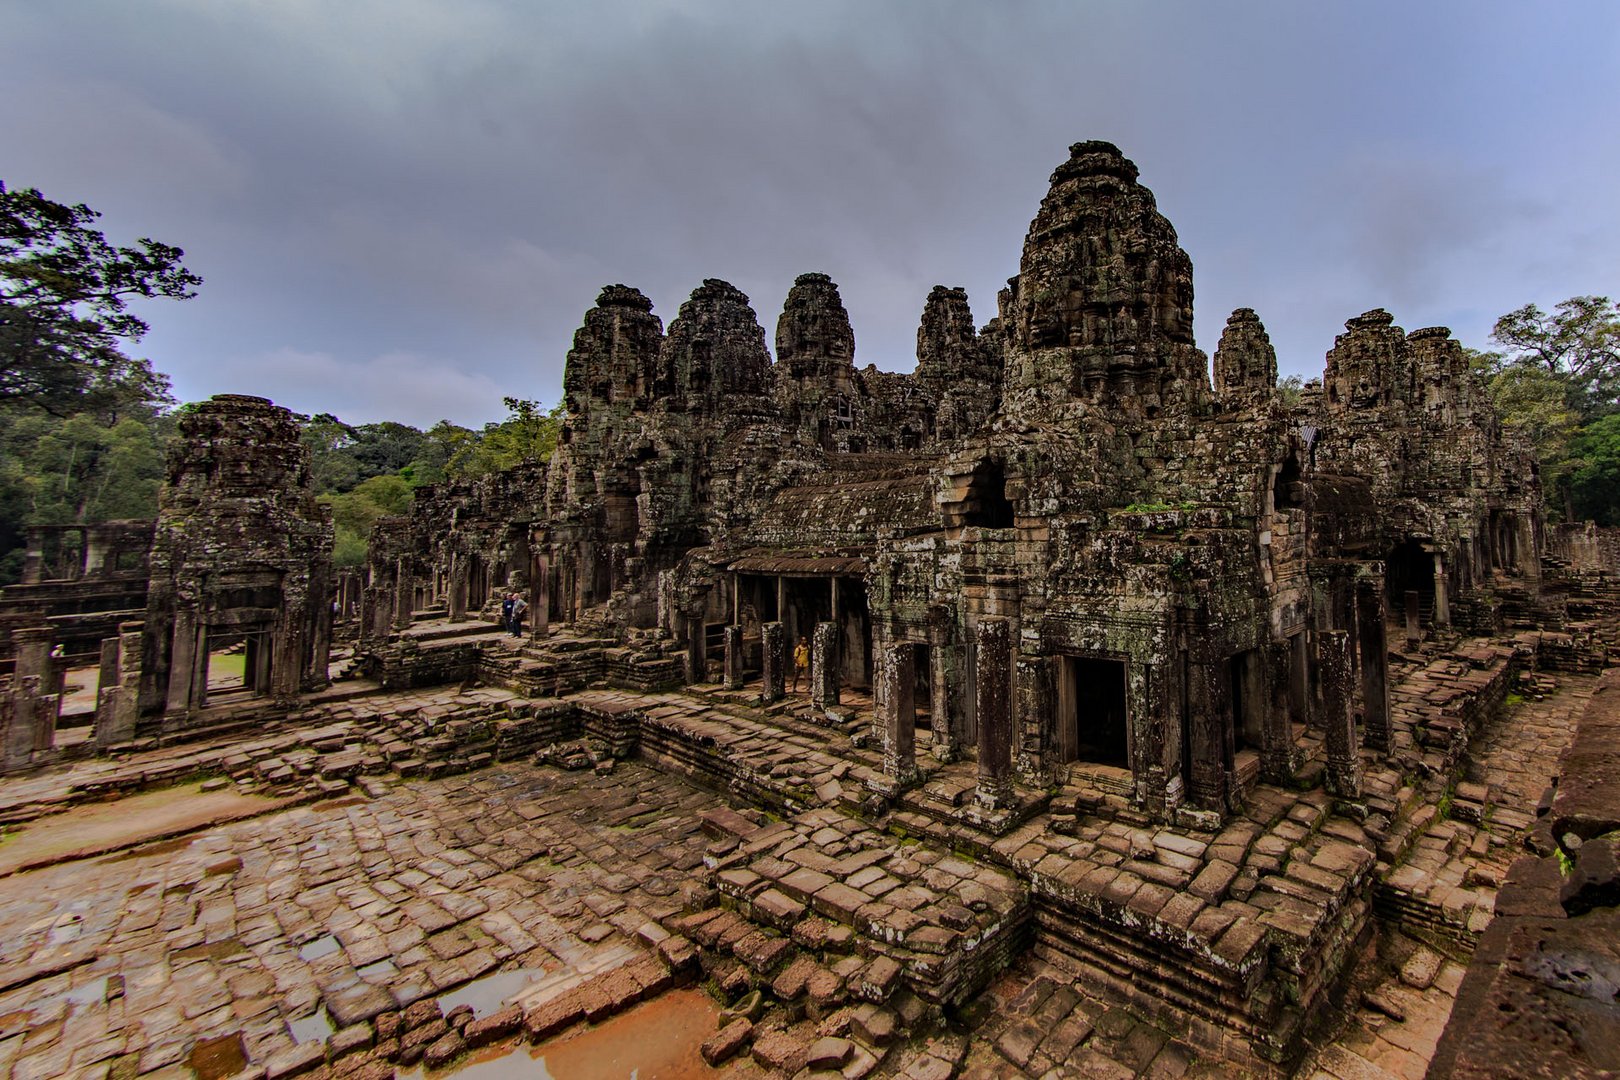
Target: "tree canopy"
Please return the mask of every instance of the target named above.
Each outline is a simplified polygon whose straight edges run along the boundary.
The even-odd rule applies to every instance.
[[[1491,336],[1499,351],[1472,353],[1471,360],[1487,379],[1496,407],[1505,425],[1523,433],[1541,460],[1544,495],[1554,514],[1569,520],[1589,518],[1603,524],[1620,524],[1620,306],[1603,296],[1577,296],[1559,303],[1551,314],[1530,303],[1497,319]]]
[[[149,327],[127,307],[132,298],[190,299],[202,280],[182,265],[183,249],[143,237],[132,247],[115,247],[93,226],[100,215],[83,204],[68,206],[47,198],[36,189],[9,190],[0,182],[0,384],[0,403],[24,403],[63,418],[78,412],[118,413],[132,407],[169,403],[168,381],[145,360],[126,356],[121,346],[138,341]]]

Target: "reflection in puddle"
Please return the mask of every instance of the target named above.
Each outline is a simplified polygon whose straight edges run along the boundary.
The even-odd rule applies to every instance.
[[[701,1059],[700,1046],[715,1030],[720,1007],[700,989],[672,990],[601,1024],[536,1046],[501,1044],[473,1054],[451,1073],[457,1080],[707,1080],[716,1074]],[[422,1080],[420,1069],[399,1072],[400,1080]]]
[[[546,972],[540,968],[525,968],[504,972],[499,972],[476,980],[439,997],[438,1002],[445,1015],[460,1005],[471,1005],[477,1018],[484,1018],[496,1012],[533,983],[545,976]]]
[[[298,951],[299,958],[305,961],[310,961],[337,951],[340,946],[336,938],[332,935],[328,934],[313,940],[300,947]]]
[[[108,977],[104,975],[83,984],[67,991],[63,996],[65,1000],[74,1004],[86,1006],[103,1002],[106,997]]]
[[[295,1042],[300,1044],[327,1039],[335,1031],[335,1026],[328,1015],[324,1003],[315,1013],[301,1018],[287,1021],[287,1027]]]

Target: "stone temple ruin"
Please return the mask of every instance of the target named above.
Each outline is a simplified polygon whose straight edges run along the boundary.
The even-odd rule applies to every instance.
[[[414,784],[525,756],[615,780],[614,762],[636,759],[725,794],[734,808],[709,812],[701,883],[642,936],[672,978],[699,973],[726,995],[757,989],[761,1008],[704,1047],[714,1061],[752,1042],[755,1061],[789,1075],[814,1062],[807,1021],[855,1040],[835,1070],[917,1076],[1040,1074],[1091,1053],[1146,1073],[1124,1032],[1146,1023],[1192,1057],[1243,1071],[1286,1073],[1302,1062],[1350,1077],[1318,1040],[1324,1015],[1350,1009],[1380,925],[1429,943],[1401,970],[1404,986],[1426,989],[1420,957],[1467,956],[1533,826],[1545,857],[1559,841],[1534,815],[1574,719],[1501,774],[1491,758],[1502,706],[1603,668],[1620,623],[1614,543],[1590,528],[1545,526],[1536,461],[1499,420],[1446,328],[1404,331],[1381,309],[1351,318],[1327,355],[1323,378],[1293,398],[1279,391],[1277,357],[1255,311],[1233,312],[1210,362],[1193,341],[1192,263],[1131,162],[1109,143],[1082,142],[1056,170],[994,318],[977,330],[964,291],[937,286],[925,300],[913,374],[855,367],[855,335],[832,280],[800,275],[776,324],[774,361],[750,300],[726,281],[704,280],[666,328],[635,288],[603,288],[566,357],[564,428],[550,463],[420,491],[412,515],[376,524],[363,583],[331,574],[331,538],[289,415],[258,398],[218,397],[187,416],[152,541],[144,620],[104,643],[92,747],[127,755],[274,721],[319,732],[220,751],[221,768],[241,782],[384,795],[383,776]],[[10,768],[51,762],[55,703],[39,672],[39,631],[20,629],[5,717]],[[248,701],[211,706],[206,668],[211,636],[243,643]],[[324,1007],[384,1031],[426,1023],[394,985],[369,1014],[328,989]],[[584,1005],[519,1012],[531,1039],[599,1015]],[[325,690],[334,616],[354,631],[351,677]],[[518,591],[531,606],[521,639],[491,627],[503,594]],[[904,1032],[975,1030],[987,1038],[893,1046]],[[435,1036],[441,1061],[473,1041],[479,1021]],[[1044,973],[1004,1000],[997,981],[1033,962]],[[1406,1017],[1382,989],[1364,994],[1381,1023]]]

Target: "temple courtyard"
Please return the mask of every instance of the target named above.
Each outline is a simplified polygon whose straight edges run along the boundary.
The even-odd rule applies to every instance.
[[[601,690],[542,700],[491,687],[394,692],[351,679],[269,726],[254,725],[252,699],[216,706],[217,737],[69,764],[0,785],[0,1067],[14,1076],[404,1075],[427,1067],[529,1069],[611,1022],[624,1035],[659,1027],[656,1003],[681,1012],[673,1056],[646,1075],[706,1075],[705,1056],[736,1076],[1192,1076],[1249,1074],[1209,1024],[1178,1022],[1122,993],[1120,961],[1086,964],[1087,933],[1068,928],[1053,897],[1206,941],[1214,958],[1311,932],[1290,900],[1348,904],[1367,894],[1377,914],[1350,943],[1343,988],[1301,1025],[1297,1052],[1273,1068],[1300,1076],[1421,1078],[1430,1064],[1477,935],[1598,677],[1522,673],[1510,698],[1475,731],[1459,782],[1437,812],[1420,807],[1379,843],[1320,794],[1256,790],[1243,811],[1209,834],[1075,815],[1061,792],[1005,834],[972,836],[924,800],[949,801],[955,780],[946,766],[878,825],[858,813],[856,793],[882,762],[858,737],[803,726],[792,695],[774,711],[748,706],[715,685],[662,694]],[[1398,727],[1465,661],[1436,651],[1403,667],[1391,690]],[[633,712],[641,726],[635,750],[612,755],[600,724]],[[558,725],[585,709],[577,741]],[[1392,788],[1396,806],[1423,801]]]

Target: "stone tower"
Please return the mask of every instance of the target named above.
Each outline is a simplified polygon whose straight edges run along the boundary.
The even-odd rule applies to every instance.
[[[1052,174],[1051,187],[1027,233],[1018,275],[1001,294],[1001,317],[1007,326],[1008,346],[1004,403],[1009,414],[1026,421],[1053,421],[1098,407],[1118,416],[1153,418],[1163,411],[1200,407],[1209,400],[1206,360],[1194,344],[1192,266],[1169,221],[1157,210],[1152,192],[1137,182],[1138,168],[1111,143],[1093,141],[1073,144],[1069,159]]]
[[[143,650],[142,712],[164,714],[164,730],[183,729],[192,713],[208,704],[208,655],[213,648],[240,641],[246,645],[245,684],[249,691],[283,700],[325,684],[331,625],[329,586],[333,532],[329,510],[316,501],[307,453],[292,413],[260,397],[219,395],[180,416],[180,437],[170,455],[150,557],[151,576]]]
[[[1243,392],[1268,390],[1276,386],[1278,373],[1276,354],[1263,324],[1253,309],[1240,307],[1229,318],[1216,350],[1213,362],[1216,390],[1223,397],[1240,396]]]

